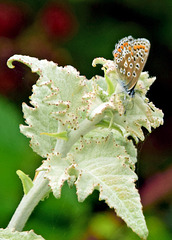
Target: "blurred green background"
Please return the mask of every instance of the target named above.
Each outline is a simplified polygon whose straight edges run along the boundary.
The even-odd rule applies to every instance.
[[[134,0],[70,0],[66,1],[50,0],[12,0],[10,1],[0,1],[0,171],[0,185],[1,189],[0,198],[0,227],[6,227],[23,194],[20,181],[16,174],[16,170],[20,169],[33,178],[35,169],[40,165],[41,159],[29,147],[29,141],[19,131],[19,124],[23,123],[21,105],[23,101],[28,102],[28,97],[31,93],[31,87],[35,82],[37,78],[36,74],[31,74],[29,69],[23,65],[18,63],[13,71],[6,66],[7,59],[14,54],[23,54],[53,61],[63,66],[69,64],[77,68],[81,74],[89,78],[96,74],[102,74],[99,68],[94,68],[90,65],[95,57],[102,57],[113,60],[112,51],[116,42],[126,36],[131,35],[135,38],[144,37],[150,40],[151,44],[150,54],[145,69],[149,74],[158,78],[147,95],[157,107],[161,108],[165,114],[165,124],[146,137],[145,143],[138,146],[139,157],[136,171],[139,176],[137,186],[140,192],[144,211],[150,234],[147,240],[167,240],[172,239],[172,105],[171,95],[172,91],[172,69],[171,65],[172,45],[172,0],[166,0],[153,1],[147,0],[138,1]],[[132,240],[139,239],[115,214],[113,210],[109,209],[104,202],[98,202],[98,192],[94,192],[84,203],[78,203],[74,188],[70,190],[66,184],[62,191],[62,198],[58,200],[51,195],[49,199],[39,204],[28,221],[25,230],[34,229],[36,233],[40,234],[48,240]]]

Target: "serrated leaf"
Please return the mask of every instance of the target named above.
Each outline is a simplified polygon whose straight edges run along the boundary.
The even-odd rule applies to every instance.
[[[79,144],[75,144],[70,153],[66,158],[62,158],[60,154],[54,155],[53,153],[48,160],[44,164],[43,169],[47,171],[46,175],[48,179],[54,195],[60,198],[61,188],[65,180],[67,180],[71,186],[75,182],[77,190],[78,200],[80,201],[84,201],[86,197],[96,189],[100,191],[100,200],[105,200],[109,207],[114,208],[118,216],[120,216],[138,235],[144,239],[146,239],[148,233],[144,217],[142,211],[142,207],[139,194],[134,183],[137,179],[137,176],[130,167],[129,161],[130,157],[125,148],[125,146],[119,145],[116,143],[112,134],[110,134],[111,136],[97,141],[93,139],[88,142],[89,136],[84,137],[88,140],[84,140]],[[134,154],[136,154],[135,148],[130,146],[131,142],[128,142],[127,150],[131,154],[134,150]],[[121,143],[119,138],[117,142]]]
[[[8,62],[9,67],[13,67],[12,62],[16,60],[22,62],[28,66],[40,76],[37,82],[33,87],[33,93],[31,97],[31,102],[32,108],[23,103],[23,111],[27,126],[20,126],[21,132],[31,139],[31,145],[34,151],[43,157],[49,157],[37,171],[44,171],[54,194],[58,198],[61,194],[62,185],[66,180],[71,187],[75,182],[77,188],[78,200],[82,201],[96,189],[100,191],[100,200],[105,200],[109,207],[114,208],[116,212],[141,238],[146,239],[148,232],[143,214],[138,192],[135,187],[135,183],[137,176],[134,172],[137,153],[135,148],[133,142],[128,140],[130,136],[137,142],[144,139],[142,128],[146,128],[149,132],[163,123],[163,113],[153,105],[145,95],[149,89],[155,78],[149,78],[148,73],[142,73],[135,88],[135,96],[132,98],[127,94],[119,83],[114,61],[99,58],[93,61],[94,65],[98,63],[103,65],[105,77],[95,76],[89,82],[82,76],[71,66],[59,67],[54,63],[25,56],[15,55]]]
[[[142,132],[142,127],[146,128],[150,133],[151,131],[151,127],[155,128],[162,124],[163,124],[163,112],[155,107],[152,107],[151,103],[146,102],[146,100],[145,100],[136,93],[131,103],[132,105],[129,109],[126,104],[126,114],[120,115],[119,113],[115,113],[114,116],[114,122],[120,127],[123,132],[124,136],[130,135],[138,142],[139,139],[143,141],[145,137],[143,131]]]
[[[64,132],[71,128],[77,129],[79,122],[83,120],[82,116],[84,111],[86,111],[88,103],[85,103],[82,97],[87,90],[85,86],[85,77],[79,75],[79,74],[73,66],[59,67],[55,63],[26,56],[15,55],[8,60],[8,66],[12,68],[14,67],[12,64],[13,61],[19,61],[25,64],[31,68],[32,72],[36,72],[39,76],[39,80],[37,82],[33,87],[33,93],[31,97],[31,103],[33,107],[23,104],[23,110],[25,119],[28,126],[21,125],[20,128],[21,132],[28,137],[31,138],[31,146],[33,150],[43,157],[45,157],[54,150],[57,140],[47,135],[41,135],[41,133],[55,133]]]
[[[61,194],[61,189],[65,181],[70,179],[70,177],[67,171],[71,163],[68,159],[64,158],[62,158],[61,154],[55,153],[54,154],[50,154],[49,157],[38,170],[39,171],[46,171],[46,178],[49,179],[49,184],[52,190],[54,195],[56,198],[60,198]]]
[[[31,139],[31,145],[34,151],[44,157],[48,154],[54,151],[57,141],[49,135],[53,133],[58,135],[62,132],[67,132],[71,129],[77,129],[82,121],[87,117],[91,122],[99,116],[102,116],[101,122],[96,126],[99,127],[101,123],[105,123],[111,127],[121,132],[125,137],[132,136],[137,143],[140,140],[144,141],[144,135],[142,129],[144,126],[150,133],[152,127],[154,128],[163,123],[163,113],[149,102],[145,95],[150,86],[156,78],[149,79],[148,73],[142,73],[136,87],[136,93],[133,99],[123,93],[116,92],[121,88],[118,83],[115,65],[114,61],[112,61],[100,58],[95,60],[94,64],[98,63],[103,64],[103,68],[105,72],[105,79],[99,76],[88,81],[77,72],[73,67],[69,66],[63,68],[58,66],[54,63],[25,56],[16,55],[8,60],[9,67],[13,67],[11,63],[15,60],[23,62],[31,68],[33,72],[37,72],[40,77],[36,85],[33,86],[33,93],[31,97],[31,104],[35,107],[33,108],[23,104],[23,110],[28,126],[20,125],[21,132]],[[101,127],[108,127],[102,125]]]
[[[158,127],[163,124],[163,115],[162,111],[154,106],[145,96],[151,85],[155,81],[155,77],[153,78],[149,78],[149,74],[146,72],[141,73],[139,80],[135,88],[135,94],[133,98],[127,95],[122,87],[118,82],[118,75],[117,75],[114,61],[107,60],[100,58],[93,61],[94,65],[98,63],[103,65],[103,68],[105,72],[105,76],[107,76],[115,87],[114,94],[108,99],[106,96],[106,105],[104,102],[104,107],[100,111],[111,110],[114,115],[113,120],[114,126],[119,127],[122,132],[124,136],[132,136],[137,143],[140,140],[144,141],[144,135],[142,129],[142,127],[146,128],[150,133],[152,127],[154,128]],[[106,81],[105,78],[99,78],[99,76],[94,80],[104,89],[102,90],[107,91],[105,84]],[[98,113],[93,112],[91,117],[94,118],[94,115]],[[109,123],[111,122],[111,119],[108,119]]]
[[[0,229],[0,240],[10,240],[8,239],[13,240],[45,240],[44,238],[39,235],[37,235],[31,230],[32,231],[22,232],[13,231],[12,229],[7,228],[5,229]]]
[[[108,129],[103,128],[99,128],[90,132],[84,136],[84,140],[85,138],[88,142],[91,138],[92,139],[96,141],[99,141],[100,139],[104,139],[106,138],[113,133],[112,137],[114,138],[114,142],[120,146],[124,147],[125,150],[128,155],[127,161],[124,163],[128,164],[130,165],[128,166],[134,170],[135,168],[135,164],[137,161],[137,151],[135,146],[134,145],[132,140],[129,140],[123,137],[125,136],[121,135],[120,131],[117,131],[113,129],[107,128]],[[75,145],[76,147],[76,144]]]
[[[137,178],[136,174],[131,170],[129,166],[125,164],[125,159],[129,157],[125,151],[124,147],[118,145],[114,142],[112,137],[110,137],[97,143],[93,141],[87,142],[82,143],[82,148],[75,151],[74,156],[75,161],[77,165],[76,168],[79,172],[78,178],[76,182],[78,201],[82,201],[97,188],[100,192],[100,200],[105,200],[109,207],[114,208],[118,216],[120,216],[134,232],[136,232],[141,238],[146,239],[148,234],[148,232],[145,221],[142,211],[142,207],[139,194],[135,187],[135,182]]]

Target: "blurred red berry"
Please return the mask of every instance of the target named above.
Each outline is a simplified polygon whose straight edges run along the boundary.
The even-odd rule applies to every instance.
[[[10,37],[9,38],[17,36],[20,31],[23,27],[24,23],[24,14],[23,9],[13,3],[7,3],[3,2],[5,3],[0,3],[0,36],[6,37]]]
[[[21,78],[20,74],[16,74],[16,71],[15,73],[10,69],[6,68],[8,67],[2,67],[4,68],[0,68],[0,94],[6,95],[12,92],[13,92],[20,87],[21,82]]]
[[[55,38],[65,38],[69,36],[73,33],[76,28],[76,21],[74,16],[70,10],[66,6],[54,3],[51,3],[53,4],[47,6],[43,11],[41,19],[43,26],[44,29],[49,36]]]

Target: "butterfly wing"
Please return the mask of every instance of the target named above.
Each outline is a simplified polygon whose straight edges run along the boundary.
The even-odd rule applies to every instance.
[[[135,87],[142,71],[146,63],[149,53],[150,47],[150,43],[147,39],[141,38],[134,40],[132,49],[133,53],[133,58],[134,62],[132,72],[132,77],[130,81],[127,86],[128,90],[130,90]]]
[[[125,90],[130,94],[134,88],[137,82],[146,62],[149,53],[150,45],[149,41],[148,40],[143,38],[135,39],[130,36],[125,38],[119,41],[119,43],[115,46],[115,50],[113,52],[115,62],[116,66],[116,70],[119,76],[120,80],[120,82]]]

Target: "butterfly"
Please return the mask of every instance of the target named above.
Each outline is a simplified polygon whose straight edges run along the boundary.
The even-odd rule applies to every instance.
[[[114,59],[115,63],[116,71],[119,77],[119,81],[122,86],[129,96],[133,97],[134,95],[134,89],[136,85],[147,60],[150,48],[150,43],[148,39],[142,38],[135,39],[131,36],[129,36],[122,39],[115,45],[115,49],[113,52]]]

